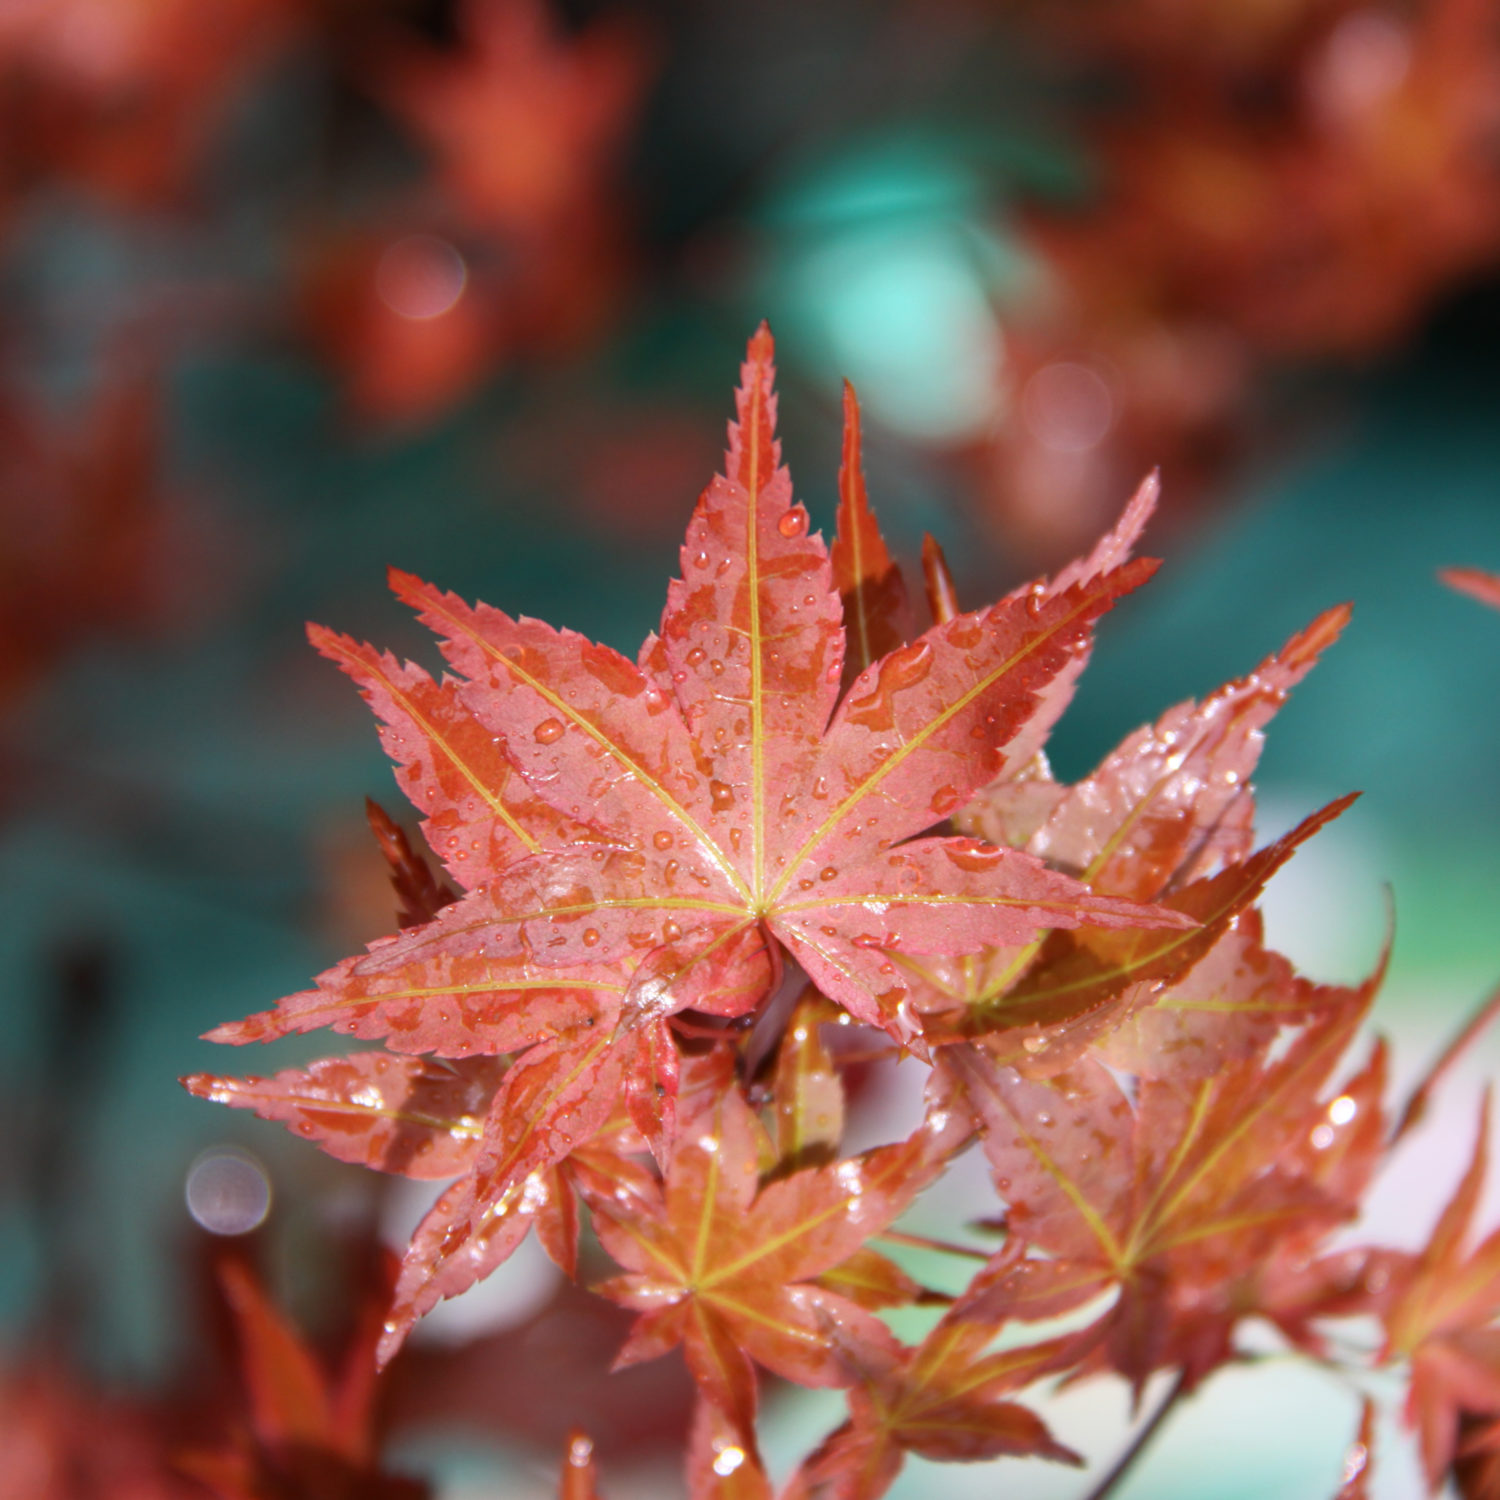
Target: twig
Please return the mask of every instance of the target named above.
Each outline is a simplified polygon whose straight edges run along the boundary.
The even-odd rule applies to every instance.
[[[1138,1429],[1127,1448],[1109,1471],[1086,1496],[1084,1500],[1105,1500],[1124,1478],[1148,1445],[1163,1422],[1186,1392],[1188,1381],[1187,1371],[1183,1371],[1151,1416]]]

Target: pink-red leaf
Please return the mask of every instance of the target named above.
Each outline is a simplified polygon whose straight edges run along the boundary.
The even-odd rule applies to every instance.
[[[624,1197],[580,1181],[602,1244],[627,1273],[600,1288],[607,1296],[644,1314],[632,1343],[640,1353],[657,1353],[680,1338],[704,1396],[746,1431],[754,1411],[754,1392],[745,1356],[801,1384],[839,1384],[844,1377],[825,1329],[829,1322],[863,1333],[873,1324],[857,1305],[813,1283],[857,1253],[868,1239],[890,1224],[935,1175],[960,1139],[939,1115],[909,1139],[840,1163],[761,1180],[763,1133],[737,1086],[727,1083],[685,1119],[664,1184],[658,1192]]]
[[[872,663],[906,642],[910,633],[910,613],[903,576],[891,557],[869,504],[863,472],[860,409],[853,387],[846,382],[843,397],[844,426],[836,536],[829,550],[834,583],[841,597],[847,644],[843,673],[845,687]]]
[[[200,1073],[181,1080],[192,1094],[238,1108],[251,1109],[263,1119],[280,1120],[336,1158],[419,1179],[453,1177],[469,1170],[479,1149],[485,1119],[505,1071],[501,1059],[484,1057],[449,1064],[373,1051],[317,1061],[304,1069],[287,1069],[270,1078],[234,1078]]]

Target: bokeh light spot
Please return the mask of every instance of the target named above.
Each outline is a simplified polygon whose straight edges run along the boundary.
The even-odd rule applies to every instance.
[[[468,275],[466,263],[455,247],[441,239],[426,235],[411,235],[396,241],[384,250],[376,267],[375,284],[377,296],[391,311],[408,320],[427,321],[442,316],[455,306],[465,291]]]
[[[914,438],[929,440],[962,440],[985,428],[993,411],[1003,341],[976,270],[945,233],[870,231],[840,237],[809,256],[800,268],[806,304],[820,311],[834,367],[853,380],[868,408],[886,424]]]
[[[1056,452],[1079,453],[1093,449],[1108,434],[1114,418],[1114,402],[1108,385],[1095,370],[1075,362],[1054,362],[1039,369],[1027,382],[1022,399],[1022,415],[1028,429],[1039,444]]]
[[[1313,74],[1313,89],[1318,102],[1331,115],[1345,118],[1364,114],[1383,104],[1404,82],[1411,64],[1411,40],[1405,28],[1393,18],[1373,12],[1357,12],[1344,18],[1332,31]]]
[[[185,1186],[185,1199],[189,1213],[202,1228],[215,1235],[236,1236],[251,1232],[265,1221],[271,1205],[271,1183],[265,1168],[253,1155],[234,1147],[216,1147],[201,1153],[188,1170]]]

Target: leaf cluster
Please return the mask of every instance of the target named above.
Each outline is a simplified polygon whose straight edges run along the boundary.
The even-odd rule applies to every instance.
[[[1268,1321],[1294,1350],[1330,1362],[1329,1319],[1375,1314],[1388,1341],[1368,1362],[1402,1362],[1432,1483],[1457,1463],[1492,1476],[1500,1446],[1500,1260],[1492,1240],[1464,1248],[1484,1168],[1483,1147],[1424,1253],[1407,1256],[1342,1240],[1391,1144],[1383,1044],[1347,1060],[1385,966],[1357,986],[1316,985],[1266,945],[1257,900],[1273,873],[1352,799],[1316,811],[1284,838],[1256,847],[1252,782],[1266,724],[1346,624],[1347,608],[1330,609],[1247,675],[1138,729],[1076,785],[1053,778],[1044,745],[1086,663],[1097,618],[1154,570],[1132,554],[1156,500],[1150,479],[1090,555],[980,610],[961,611],[938,548],[926,548],[926,629],[871,515],[862,472],[858,404],[848,390],[837,536],[826,548],[794,499],[776,435],[771,337],[764,328],[749,343],[725,465],[695,507],[661,624],[634,661],[565,630],[463,601],[399,572],[392,587],[442,639],[444,677],[317,626],[311,639],[359,685],[447,881],[377,808],[371,813],[399,895],[403,927],[265,1012],[210,1033],[234,1045],[325,1028],[380,1046],[264,1077],[193,1076],[192,1092],[281,1121],[337,1158],[446,1185],[406,1251],[378,1343],[385,1362],[427,1310],[495,1271],[531,1230],[569,1276],[603,1255],[614,1267],[594,1290],[637,1315],[618,1365],[682,1350],[699,1396],[686,1467],[693,1496],[769,1496],[755,1431],[764,1377],[847,1391],[848,1417],[791,1476],[787,1497],[875,1500],[913,1452],[929,1459],[1079,1458],[1018,1395],[1041,1380],[1175,1375],[1174,1400],[1235,1359],[1246,1320]],[[923,1286],[888,1254],[917,1195],[974,1145],[987,1159],[1004,1240],[946,1245],[983,1263],[956,1297]],[[844,1145],[851,1084],[872,1049],[926,1072],[923,1116],[904,1137],[855,1153]],[[919,1344],[900,1342],[880,1313],[914,1303],[944,1308]]]

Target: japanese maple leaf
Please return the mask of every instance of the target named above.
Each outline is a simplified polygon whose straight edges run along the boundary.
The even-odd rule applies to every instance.
[[[476,1177],[484,1158],[485,1124],[493,1114],[506,1114],[525,1129],[527,1068],[507,1080],[507,1060],[493,1056],[447,1061],[370,1051],[287,1069],[270,1078],[196,1074],[181,1080],[193,1094],[280,1121],[336,1158],[420,1180],[454,1179],[418,1228],[408,1266],[399,1281],[393,1321],[400,1334],[453,1284],[459,1291],[500,1264],[534,1226],[546,1253],[570,1276],[576,1269],[578,1223],[571,1176],[574,1162],[620,1178],[644,1174],[627,1160],[647,1147],[624,1113],[616,1109],[571,1148],[524,1175],[502,1211],[492,1211],[478,1234],[461,1234],[463,1254],[445,1261],[446,1279],[433,1284],[428,1260],[433,1250],[466,1224],[477,1191]],[[407,1298],[414,1285],[428,1296],[418,1311]],[[382,1350],[387,1359],[399,1340],[388,1329]],[[414,1281],[411,1263],[422,1267]]]
[[[830,1330],[851,1378],[849,1390],[850,1420],[830,1435],[797,1470],[784,1493],[784,1500],[878,1500],[896,1479],[908,1452],[939,1461],[974,1461],[1006,1456],[1037,1456],[1074,1464],[1082,1462],[1076,1453],[1056,1441],[1035,1412],[1009,1398],[1027,1384],[1068,1367],[1081,1350],[1076,1335],[990,1352],[1001,1328],[999,1319],[975,1315],[992,1272],[982,1272],[968,1291],[916,1348],[905,1347],[885,1330],[858,1340]]]
[[[1031,1074],[1053,1074],[1068,1066],[1092,1044],[1109,1050],[1128,1021],[1139,1019],[1138,1038],[1164,1052],[1191,1045],[1203,1050],[1205,1039],[1231,1037],[1244,1051],[1253,1046],[1247,1022],[1258,1017],[1259,1040],[1318,1005],[1319,988],[1299,980],[1288,963],[1257,953],[1252,962],[1267,972],[1259,984],[1250,970],[1233,969],[1235,1003],[1226,1029],[1213,1023],[1227,993],[1218,987],[1217,971],[1226,966],[1225,939],[1233,929],[1255,946],[1253,904],[1271,877],[1307,839],[1354,801],[1350,795],[1315,813],[1279,840],[1213,876],[1195,880],[1166,895],[1161,904],[1195,924],[1184,929],[1095,935],[1094,941],[1075,941],[1075,933],[1056,932],[1021,949],[920,968],[935,993],[923,1003],[937,1014],[924,1015],[924,1035],[937,1042],[977,1037],[993,1059],[1015,1064]],[[1212,954],[1218,962],[1198,972]]]
[[[957,953],[1031,936],[1039,927],[1190,925],[1185,919],[1091,892],[1026,855],[968,839],[920,836],[993,776],[1047,683],[1071,660],[1096,616],[1151,569],[1134,563],[1046,596],[1023,594],[936,627],[867,668],[839,701],[844,639],[825,549],[792,499],[774,436],[770,335],[762,330],[751,343],[726,469],[699,501],[659,635],[646,641],[639,666],[567,632],[466,605],[402,574],[394,585],[446,639],[461,706],[553,819],[591,825],[592,844],[548,839],[420,933],[397,941],[357,965],[370,998],[469,954],[599,989],[618,979],[605,966],[640,964],[625,997],[633,1013],[692,1007],[737,1015],[768,991],[777,948],[785,946],[831,999],[909,1042],[916,1028],[900,1009],[906,990],[886,951]],[[347,1008],[350,973],[322,983]]]
[[[994,840],[1014,842],[1105,894],[1160,901],[1198,924],[1192,931],[1109,937],[1081,932],[1040,935],[1024,947],[950,960],[912,960],[903,966],[925,984],[917,999],[927,1037],[984,1036],[993,1055],[1035,1071],[1057,1071],[1195,964],[1259,895],[1265,883],[1301,842],[1348,803],[1335,804],[1265,851],[1251,856],[1254,805],[1249,781],[1262,749],[1264,726],[1343,628],[1350,612],[1342,607],[1327,611],[1245,678],[1229,683],[1201,702],[1181,703],[1125,739],[1092,775],[1070,787],[1054,783],[1041,763],[986,787],[961,813],[960,826]]]
[[[877,1336],[878,1324],[853,1301],[819,1283],[819,1277],[860,1252],[866,1241],[890,1225],[937,1174],[966,1133],[949,1114],[934,1113],[910,1139],[844,1160],[762,1179],[762,1167],[774,1161],[769,1142],[731,1073],[720,1071],[685,1110],[664,1182],[637,1184],[624,1192],[614,1178],[585,1172],[578,1179],[602,1245],[627,1272],[596,1289],[641,1314],[617,1363],[627,1364],[660,1355],[680,1342],[703,1397],[727,1418],[747,1449],[752,1449],[756,1391],[752,1360],[804,1386],[840,1385],[848,1379],[827,1329],[838,1325],[852,1337]]]
[[[1317,1161],[1325,1152],[1343,1155],[1342,1139],[1361,1128],[1361,1091],[1350,1086],[1330,1102],[1319,1094],[1375,993],[1373,980],[1357,990],[1329,993],[1324,1007],[1279,1055],[1271,1051],[1273,1039],[1201,1077],[1141,1077],[1129,1094],[1111,1071],[1091,1057],[1045,1083],[996,1065],[978,1048],[946,1047],[939,1062],[964,1091],[984,1130],[984,1147],[1014,1235],[1051,1258],[1025,1261],[992,1296],[997,1309],[1011,1316],[1018,1298],[1034,1317],[1075,1306],[1110,1288],[1119,1288],[1094,1364],[1112,1367],[1139,1385],[1155,1368],[1181,1366],[1194,1381],[1225,1356],[1233,1321],[1256,1308],[1230,1304],[1223,1294],[1285,1241],[1305,1247],[1356,1210],[1341,1179],[1323,1172]]]
[[[379,1383],[370,1354],[380,1331],[384,1286],[365,1310],[337,1374],[329,1375],[300,1334],[270,1301],[256,1276],[241,1260],[230,1258],[220,1263],[219,1282],[236,1330],[248,1418],[220,1446],[194,1449],[181,1455],[180,1466],[223,1500],[257,1500],[269,1494],[309,1500],[420,1500],[429,1493],[426,1484],[381,1472],[375,1418]]]
[[[1470,1455],[1484,1450],[1485,1440],[1474,1441],[1480,1419],[1500,1420],[1500,1292],[1500,1229],[1470,1247],[1471,1226],[1484,1185],[1488,1157],[1489,1097],[1486,1093],[1471,1161],[1423,1250],[1403,1277],[1385,1315],[1387,1337],[1384,1358],[1410,1360],[1406,1417],[1416,1429],[1427,1480],[1436,1492],[1458,1452],[1460,1427],[1466,1427]]]

